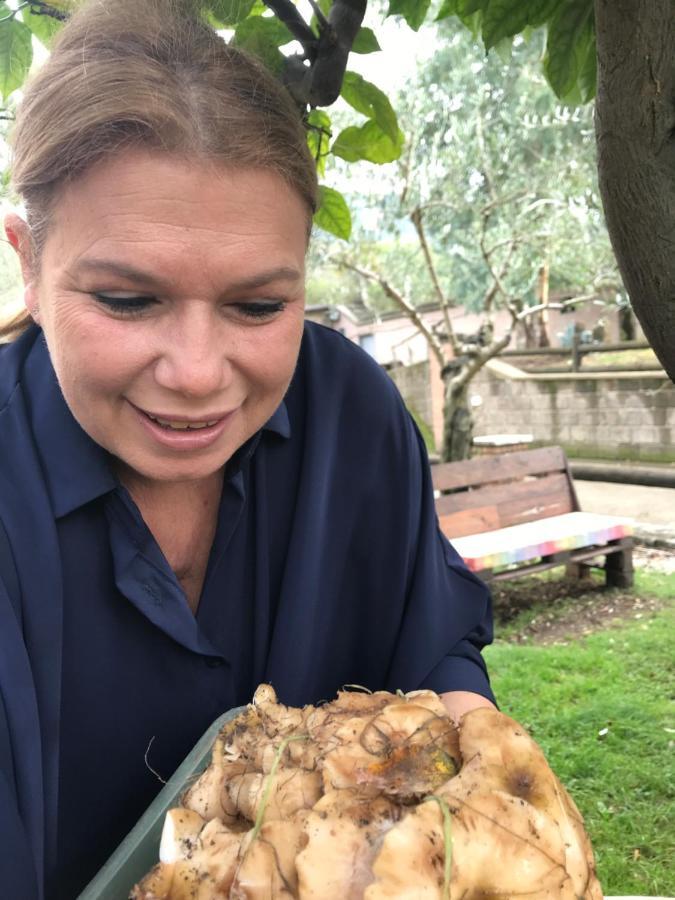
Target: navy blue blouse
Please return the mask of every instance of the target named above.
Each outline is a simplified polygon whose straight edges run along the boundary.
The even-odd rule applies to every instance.
[[[297,370],[284,402],[261,431],[248,441],[228,463],[215,540],[196,617],[130,495],[113,475],[107,454],[78,427],[61,396],[40,330],[35,327],[0,352],[0,523],[9,539],[0,555],[0,881],[11,900],[36,897],[75,898],[162,787],[153,771],[167,779],[210,723],[226,709],[248,702],[259,682],[272,682],[283,702],[298,705],[332,697],[343,683],[388,689],[470,690],[493,699],[479,649],[491,640],[490,596],[438,531],[425,448],[391,380],[367,355],[334,331],[307,323]]]

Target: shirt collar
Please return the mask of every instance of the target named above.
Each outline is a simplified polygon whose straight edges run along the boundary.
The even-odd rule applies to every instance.
[[[285,401],[283,399],[279,406],[263,427],[263,430],[271,431],[286,439],[290,438],[291,432],[290,421]]]
[[[43,335],[40,333],[26,362],[25,375],[30,407],[31,423],[53,508],[56,517],[65,516],[77,508],[115,489],[118,482],[111,468],[109,454],[86,434],[74,418],[64,399],[56,378]],[[290,422],[286,405],[283,400],[262,429],[276,434],[283,438],[289,438],[291,433]],[[244,445],[249,451],[239,455],[239,464],[232,467],[227,477],[236,476],[244,459],[248,457],[257,444],[257,440],[251,439],[251,449]]]

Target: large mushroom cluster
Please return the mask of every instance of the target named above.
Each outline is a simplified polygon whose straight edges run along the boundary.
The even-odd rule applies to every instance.
[[[344,691],[332,703],[299,709],[281,705],[271,687],[262,685],[247,710],[224,728],[215,743],[211,764],[182,797],[182,806],[167,813],[157,866],[132,890],[131,900],[358,900],[482,900],[526,897],[530,900],[601,900],[602,893],[595,875],[592,851],[577,808],[547,764],[540,749],[519,724],[496,710],[481,708],[468,713],[456,728],[437,694],[424,690],[403,694]]]

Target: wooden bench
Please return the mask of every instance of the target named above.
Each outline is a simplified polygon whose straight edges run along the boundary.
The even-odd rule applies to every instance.
[[[548,447],[431,466],[440,527],[472,571],[479,572],[483,580],[502,580],[563,565],[579,576],[584,567],[596,566],[604,569],[608,586],[627,587],[633,584],[632,550],[633,544],[631,522],[623,518],[581,512],[565,453],[558,447]]]

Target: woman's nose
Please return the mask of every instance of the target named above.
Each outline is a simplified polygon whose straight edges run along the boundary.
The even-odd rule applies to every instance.
[[[232,375],[231,347],[229,347],[220,322],[215,322],[207,310],[197,309],[174,321],[162,336],[162,343],[155,368],[155,379],[159,385],[173,392],[194,398],[212,396],[228,386]]]

